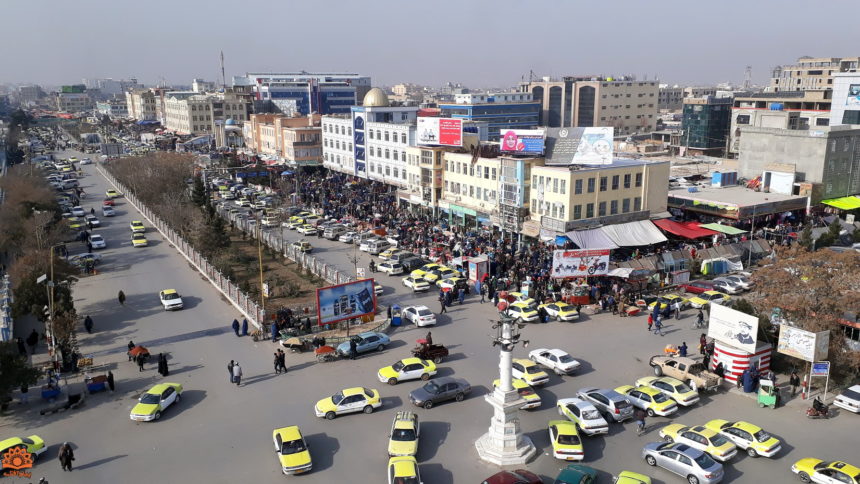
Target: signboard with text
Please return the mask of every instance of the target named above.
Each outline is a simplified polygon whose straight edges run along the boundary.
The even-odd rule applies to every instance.
[[[574,164],[591,165],[604,165],[611,164],[613,160],[614,145],[613,141],[614,133],[614,127],[597,127],[575,128],[564,127],[566,128],[548,128],[546,135],[546,165],[570,165]]]
[[[828,356],[828,350],[830,330],[814,333],[784,324],[779,325],[780,331],[777,346],[777,352],[810,362],[821,360]]]
[[[609,263],[610,249],[585,249],[581,250],[555,250],[553,253],[553,260],[551,270],[551,277],[558,278],[584,277],[607,274],[609,269]]]
[[[502,129],[500,132],[500,150],[505,153],[542,155],[544,151],[544,144],[545,132],[542,130],[508,130]]]
[[[731,346],[745,351],[750,354],[755,354],[758,328],[758,318],[722,305],[711,303],[708,331],[707,336]]]
[[[344,320],[375,314],[376,302],[373,279],[364,279],[353,282],[317,289],[317,307],[320,325],[329,324]]]
[[[424,145],[463,146],[463,122],[461,119],[428,117],[417,117],[417,144]]]

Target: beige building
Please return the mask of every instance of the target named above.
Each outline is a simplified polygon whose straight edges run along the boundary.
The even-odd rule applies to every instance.
[[[307,117],[292,117],[276,114],[252,114],[242,128],[245,147],[253,150],[257,153],[269,156],[296,166],[307,166],[318,165],[322,160],[322,140],[321,117],[318,113]]]
[[[57,109],[62,112],[69,113],[79,113],[92,110],[94,106],[94,102],[86,92],[59,92],[56,97],[57,105]]]
[[[828,126],[830,122],[831,99],[827,91],[794,91],[792,92],[769,92],[753,94],[734,98],[731,116],[729,151],[730,155],[737,157],[740,149],[740,141],[742,134],[742,128],[750,127],[773,128],[804,131]]]
[[[145,120],[158,120],[156,104],[157,96],[151,89],[131,89],[125,93],[128,112],[129,117],[138,121]]]
[[[216,121],[224,121],[231,119],[239,123],[247,121],[250,110],[250,103],[244,98],[231,93],[201,94],[189,91],[166,92],[164,102],[164,127],[179,134],[190,134],[194,135],[213,134]]]
[[[860,65],[860,57],[834,58],[823,58],[801,57],[795,64],[778,66],[773,70],[770,84],[766,91],[775,92],[800,91],[827,91],[832,90],[833,84],[832,74],[843,72],[857,72]]]
[[[535,166],[531,169],[530,198],[530,212],[532,220],[540,223],[542,228],[558,232],[564,232],[579,228],[601,224],[621,223],[646,219],[651,215],[666,211],[670,163],[623,159],[615,159],[611,165],[597,166],[578,165],[572,171],[569,167]]]

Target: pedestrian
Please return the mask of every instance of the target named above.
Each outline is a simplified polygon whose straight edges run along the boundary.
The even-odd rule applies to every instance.
[[[233,381],[234,381],[237,386],[240,386],[243,372],[238,362],[235,362],[235,363],[232,368]]]
[[[92,318],[88,315],[87,315],[84,320],[84,324],[86,331],[90,334],[92,333],[93,323]]]
[[[282,348],[281,350],[279,347],[278,352],[278,361],[281,373],[287,373],[287,369],[285,361],[285,353]]]
[[[649,314],[647,321],[647,329],[649,333],[652,331],[652,327],[654,323],[653,315]]]
[[[159,373],[163,375],[161,376],[167,377],[169,374],[168,362],[167,361],[166,355],[162,354],[160,354],[159,359],[160,359],[159,364]]]
[[[90,213],[91,213],[94,217],[95,213],[94,207],[91,207]]]
[[[441,306],[440,314],[447,313],[445,301],[443,297],[439,297]]]
[[[724,376],[725,372],[724,366],[722,362],[719,362],[713,372],[721,378],[725,377]]]
[[[275,374],[280,374],[280,357],[279,350],[274,351],[274,358],[273,363]]]
[[[234,319],[232,323],[232,327],[236,336],[239,337],[240,335],[239,331],[240,329],[240,325],[237,319]]]
[[[73,450],[71,446],[68,442],[64,442],[61,446],[58,453],[58,457],[62,467],[63,471],[72,471],[72,463],[75,459]]]
[[[688,347],[686,343],[687,342],[682,342],[682,346],[681,344],[678,349],[679,351],[679,356],[682,357],[686,357],[687,355]]]
[[[458,297],[459,303],[461,306],[464,302],[465,296],[465,290],[464,288],[460,288],[458,292]]]
[[[448,307],[452,306],[453,300],[453,291],[449,291],[445,293],[445,303]]]
[[[31,354],[34,354],[39,340],[39,336],[36,330],[34,328],[28,337],[27,336],[26,343],[30,348]]]
[[[357,344],[354,338],[350,340],[350,345],[349,343],[350,351],[350,357],[351,361],[356,359],[357,351]]]
[[[678,320],[680,319],[681,309],[680,304],[677,300],[673,303],[673,307],[675,315],[675,319]]]
[[[485,303],[485,297],[487,293],[487,289],[485,285],[481,285],[480,288],[480,302],[481,304]]]
[[[141,353],[137,357],[136,361],[138,365],[139,369],[139,372],[142,372],[144,370],[145,358],[145,354]]]
[[[115,388],[115,380],[112,371],[108,371],[107,378],[107,383],[109,388],[111,392],[114,392]]]
[[[637,409],[635,413],[635,417],[637,424],[637,434],[640,435],[645,430],[646,422],[646,412],[641,409]]]
[[[235,364],[233,360],[230,360],[230,361],[227,366],[228,374],[230,382],[230,383],[234,383],[233,370],[233,366],[234,368]]]
[[[661,336],[665,336],[664,335],[662,331],[662,323],[658,318],[657,320],[654,324],[654,334],[660,334]]]
[[[27,352],[24,339],[20,337],[16,339],[18,351],[20,356],[27,356]]]
[[[21,396],[21,404],[28,404],[29,402],[29,389],[28,385],[25,383],[23,384],[22,384],[20,388]]]
[[[118,295],[118,300],[121,305],[124,305],[124,303],[126,299],[126,297],[123,291],[121,290],[119,290]]]
[[[706,334],[702,333],[701,335],[700,333],[699,346],[699,351],[701,355],[705,355],[707,344],[707,339]],[[701,315],[701,310],[700,313]]]
[[[432,339],[432,332],[430,331],[429,330],[426,336],[425,335],[425,340],[427,345],[430,346],[433,344]]]
[[[392,309],[390,304],[387,309],[387,318],[389,322],[392,320]]]
[[[702,309],[699,309],[698,312],[696,320],[696,327],[701,328],[704,324],[704,315]]]
[[[247,336],[248,334],[248,322],[246,318],[243,318],[242,324],[241,329],[242,327],[242,336]]]
[[[127,353],[128,357],[128,361],[132,361],[133,357],[131,352],[135,346],[134,342],[130,340],[128,344],[127,345],[128,350]]]
[[[800,379],[798,374],[796,370],[792,370],[790,377],[789,383],[792,389],[791,397],[794,397],[800,384]]]

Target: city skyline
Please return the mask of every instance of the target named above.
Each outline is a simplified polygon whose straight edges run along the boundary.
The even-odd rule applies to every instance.
[[[266,18],[297,18],[302,20],[274,26],[237,23],[229,2],[214,0],[203,10],[195,6],[156,0],[143,9],[95,0],[84,10],[77,4],[17,3],[3,7],[8,17],[25,20],[10,24],[0,35],[0,41],[17,49],[5,49],[1,57],[11,68],[2,75],[0,82],[56,85],[80,82],[84,78],[136,78],[145,83],[190,84],[193,77],[220,82],[219,54],[224,52],[228,85],[232,77],[251,71],[318,71],[355,72],[372,77],[375,86],[406,82],[434,86],[450,81],[470,86],[513,86],[533,72],[536,77],[574,75],[634,75],[639,79],[657,79],[668,84],[711,85],[722,82],[742,83],[746,65],[752,65],[753,83],[765,84],[774,65],[792,63],[800,56],[824,57],[857,55],[832,46],[852,43],[853,28],[847,16],[834,15],[847,0],[827,2],[832,21],[821,35],[800,35],[783,27],[809,5],[798,1],[782,2],[777,12],[763,3],[724,2],[721,14],[704,5],[672,0],[662,2],[659,10],[632,0],[622,0],[609,4],[555,5],[549,1],[530,2],[527,8],[512,0],[471,2],[465,5],[447,0],[435,3],[435,15],[429,15],[420,5],[381,0],[369,5],[335,1],[323,13],[312,3],[278,4],[253,0],[242,11],[265,13]],[[726,15],[726,29],[701,30],[708,15]],[[534,14],[534,29],[541,37],[531,35],[522,13]],[[38,19],[38,29],[25,19]],[[581,22],[583,14],[593,20]],[[322,22],[310,21],[323,15]]]

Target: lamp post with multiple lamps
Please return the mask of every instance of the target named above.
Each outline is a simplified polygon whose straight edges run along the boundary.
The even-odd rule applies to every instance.
[[[517,344],[529,345],[527,340],[520,340],[520,330],[525,326],[505,313],[507,303],[503,302],[500,305],[500,319],[492,326],[497,332],[492,342],[493,346],[500,346],[500,361],[499,365],[500,383],[492,393],[485,396],[485,400],[494,408],[488,432],[481,436],[475,443],[478,454],[482,460],[503,466],[524,464],[536,454],[536,449],[530,438],[522,434],[518,413],[524,401],[512,385],[512,351]]]

